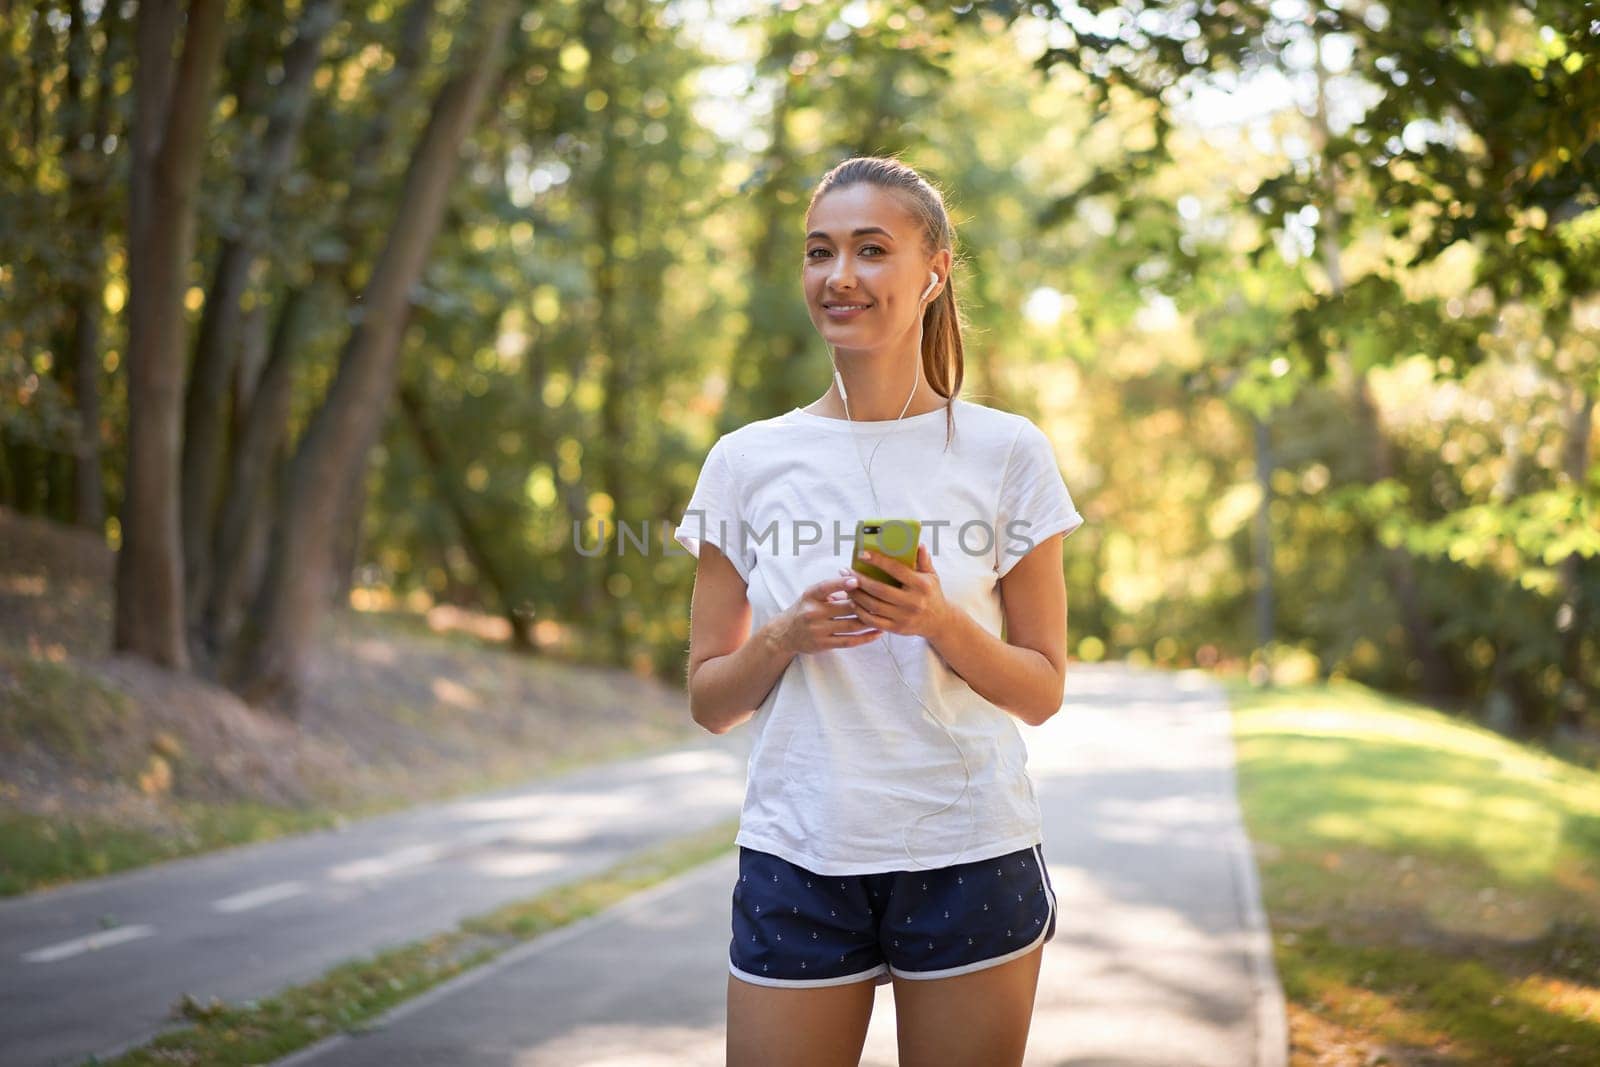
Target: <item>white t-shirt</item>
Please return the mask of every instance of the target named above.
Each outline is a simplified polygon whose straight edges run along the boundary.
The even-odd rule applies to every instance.
[[[1027,753],[1015,717],[982,697],[951,669],[924,638],[887,632],[861,646],[796,655],[755,713],[746,792],[736,844],[774,854],[821,875],[843,875],[932,868],[990,858],[1042,842],[1040,810],[1026,768]],[[721,437],[709,452],[675,539],[696,556],[703,540],[718,545],[746,582],[753,632],[794,603],[806,588],[849,567],[858,518],[917,518],[945,597],[998,637],[1003,619],[997,580],[1041,540],[1083,524],[1044,432],[1025,417],[958,398],[953,402],[954,430],[947,450],[945,408],[890,421],[848,423],[801,410],[750,423]],[[892,653],[906,682],[948,727],[954,743],[895,674]],[[862,468],[869,458],[876,503]]]

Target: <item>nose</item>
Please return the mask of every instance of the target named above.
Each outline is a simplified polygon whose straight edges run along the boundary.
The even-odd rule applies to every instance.
[[[854,274],[853,267],[849,263],[848,257],[840,255],[834,257],[833,266],[830,270],[827,279],[828,286],[831,290],[838,291],[853,289],[854,281]]]

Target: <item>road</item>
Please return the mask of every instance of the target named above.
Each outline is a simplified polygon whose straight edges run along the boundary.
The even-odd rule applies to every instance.
[[[455,927],[460,920],[598,873],[631,854],[738,816],[749,749],[742,737],[708,737],[665,754],[583,769],[537,784],[351,823],[344,828],[243,846],[0,901],[0,1062],[9,1067],[77,1063],[92,1053],[105,1057],[175,1025],[168,1011],[185,994],[240,1002],[318,977],[339,962]]]
[[[1229,714],[1218,686],[1198,672],[1166,673],[1109,665],[1074,665],[1063,710],[1041,728],[1023,728],[1044,819],[1044,854],[1059,902],[1057,936],[1046,945],[1026,1064],[1085,1067],[1283,1067],[1287,1059],[1286,1022],[1252,858],[1237,804]],[[624,1067],[723,1064],[730,907],[738,860],[732,854],[679,876],[577,926],[541,938],[404,1006],[359,1036],[341,1035],[283,1060],[274,1067]],[[862,1063],[868,1067],[897,1064],[892,986],[879,986]]]
[[[454,927],[459,920],[603,870],[629,854],[736,816],[743,795],[748,738],[737,730],[662,755],[593,767],[528,787],[364,821],[336,831],[236,848],[0,903],[0,1062],[10,1065],[75,1064],[90,1052],[106,1057],[169,1026],[168,1008],[185,993],[238,1002],[316,977],[341,961]],[[1057,936],[1046,946],[1027,1063],[1137,1067],[1283,1067],[1288,1039],[1254,867],[1237,806],[1229,715],[1219,688],[1202,674],[1075,664],[1062,711],[1040,728],[1022,728],[1044,817],[1044,849],[1059,907]],[[339,1035],[281,1061],[277,1067],[434,1066],[722,1064],[731,894],[737,860],[732,852],[566,928],[538,938],[401,1006],[358,1035]],[[896,1063],[893,986],[880,986],[862,1063],[872,1067]]]

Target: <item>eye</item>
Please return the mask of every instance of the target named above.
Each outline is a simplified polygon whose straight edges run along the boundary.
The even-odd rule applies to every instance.
[[[815,254],[820,252],[826,254],[828,249],[819,247],[809,250],[806,254],[807,259],[815,258]],[[873,249],[881,253],[885,251],[881,246],[873,245],[868,245],[862,246],[863,253],[868,249]]]

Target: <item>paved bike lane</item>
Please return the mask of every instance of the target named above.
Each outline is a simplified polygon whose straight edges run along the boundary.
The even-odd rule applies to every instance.
[[[1229,711],[1219,686],[1199,672],[1169,673],[1110,664],[1073,666],[1064,709],[1044,726],[1023,731],[1044,819],[1044,851],[1059,904],[1057,936],[1046,946],[1026,1063],[1153,1067],[1282,1067],[1288,1057],[1284,1010],[1251,854],[1237,805]],[[731,897],[738,861],[731,853],[648,890],[610,910],[534,941],[395,1010],[358,1035],[340,1035],[280,1061],[275,1067],[398,1067],[447,1063],[464,1067],[600,1067],[723,1064]],[[892,986],[879,986],[862,1065],[883,1067],[897,1063]]]

